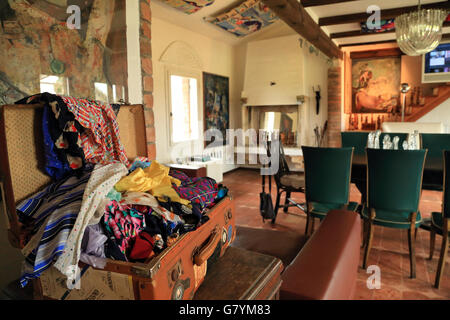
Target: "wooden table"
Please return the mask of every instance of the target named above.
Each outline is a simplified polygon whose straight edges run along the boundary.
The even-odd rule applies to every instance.
[[[229,247],[223,256],[210,267],[208,265],[208,270],[204,281],[200,286],[195,295],[193,300],[277,300],[279,297],[279,291],[282,282],[281,277],[281,273],[284,268],[280,259],[267,255],[235,247]]]

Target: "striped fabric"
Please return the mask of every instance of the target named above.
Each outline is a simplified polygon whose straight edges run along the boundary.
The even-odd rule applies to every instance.
[[[70,111],[74,114],[75,118],[84,128],[88,129],[83,132],[81,136],[82,144],[86,160],[92,163],[108,164],[115,160],[120,161],[128,167],[130,166],[122,144],[120,140],[119,128],[114,110],[110,104],[104,104],[98,101],[69,97],[61,96]]]
[[[53,262],[63,251],[69,234],[70,233],[78,215],[80,209],[85,188],[90,176],[92,168],[90,167],[85,169],[80,178],[73,176],[54,183],[27,199],[21,202],[17,207],[17,213],[21,222],[27,225],[31,222],[33,223],[33,236],[22,251],[26,257],[23,268],[23,272],[20,282],[22,287],[26,286],[30,279],[38,278],[43,271],[50,267]]]

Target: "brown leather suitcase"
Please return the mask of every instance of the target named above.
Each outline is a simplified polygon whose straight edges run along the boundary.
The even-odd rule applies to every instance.
[[[63,276],[53,267],[45,271],[39,279],[33,281],[35,298],[64,299],[132,299],[136,300],[155,299],[192,299],[203,280],[208,269],[220,257],[235,238],[235,206],[230,194],[206,212],[210,219],[196,230],[182,235],[176,243],[146,263],[136,263],[117,261],[108,259],[104,269],[98,269],[79,263],[82,270],[81,289],[68,290]],[[8,238],[14,247],[23,248],[24,244],[22,228],[16,214],[16,205],[22,200],[37,192],[50,182],[50,178],[41,171],[44,161],[41,122],[43,109],[41,105],[6,105],[0,107],[0,184],[5,212],[7,216]],[[144,114],[142,105],[122,105],[117,119],[120,130],[120,138],[127,155],[131,160],[137,157],[146,155]]]
[[[203,284],[195,294],[194,300],[279,300],[279,291],[282,283],[281,274],[284,268],[281,260],[275,257],[235,247],[231,247],[218,262],[214,264],[205,279]]]

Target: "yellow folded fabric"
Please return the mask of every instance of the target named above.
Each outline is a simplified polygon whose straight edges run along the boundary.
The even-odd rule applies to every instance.
[[[182,204],[186,205],[190,207],[190,202],[191,201],[180,198],[178,194],[173,188],[172,186],[163,185],[151,190],[151,194],[159,200],[163,202],[167,202],[164,198],[165,196],[169,197],[172,202],[178,202]]]
[[[169,197],[172,201],[179,202],[186,205],[190,204],[190,201],[180,198],[176,191],[172,188],[172,182],[178,186],[182,183],[179,180],[169,176],[170,168],[160,164],[156,161],[152,161],[151,165],[144,169],[138,168],[128,175],[120,180],[114,187],[119,192],[148,192],[158,198],[162,198],[165,196]]]

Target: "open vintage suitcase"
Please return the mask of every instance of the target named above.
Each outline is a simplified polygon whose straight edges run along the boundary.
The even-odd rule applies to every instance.
[[[230,194],[206,212],[210,219],[196,230],[183,234],[174,245],[166,249],[147,263],[137,263],[117,261],[108,259],[104,269],[97,269],[80,262],[81,274],[80,289],[68,290],[65,277],[52,266],[33,282],[35,299],[127,299],[136,300],[159,299],[192,299],[203,280],[209,266],[222,256],[235,237],[235,207]],[[0,107],[0,184],[4,207],[7,216],[8,238],[13,247],[23,248],[25,244],[21,232],[21,226],[16,213],[16,206],[19,202],[40,190],[52,180],[40,169],[44,166],[43,142],[41,129],[42,105],[6,105]],[[129,159],[132,160],[138,156],[146,156],[146,150],[144,114],[142,105],[122,105],[117,118],[120,130],[120,138]]]

